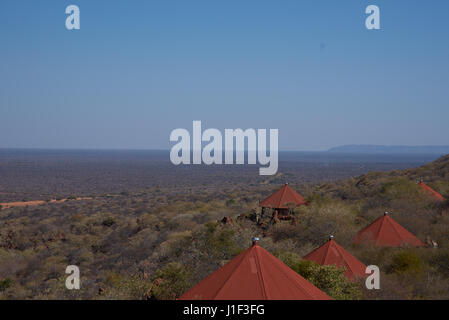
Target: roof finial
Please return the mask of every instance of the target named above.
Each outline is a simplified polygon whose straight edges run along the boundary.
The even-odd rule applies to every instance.
[[[334,235],[329,235],[329,240],[333,240],[334,239]]]
[[[257,237],[253,237],[252,240],[252,244],[253,246],[258,245],[259,238]]]
[[[388,211],[384,211],[384,214],[385,216],[390,214]]]

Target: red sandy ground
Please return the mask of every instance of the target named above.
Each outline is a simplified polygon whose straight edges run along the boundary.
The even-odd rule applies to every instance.
[[[61,203],[69,200],[67,199],[63,199],[59,200],[53,199],[49,201],[41,200],[28,201],[16,202],[12,202],[0,203],[0,205],[2,209],[6,209],[14,207],[34,206],[39,205],[43,205],[49,203]],[[77,198],[76,201],[83,200],[89,200],[93,198],[89,197],[83,197],[81,198]]]

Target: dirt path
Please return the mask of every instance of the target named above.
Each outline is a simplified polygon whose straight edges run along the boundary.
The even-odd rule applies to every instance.
[[[93,199],[90,197],[79,197],[81,198],[71,199],[61,199],[59,200],[53,199],[49,201],[41,200],[28,201],[16,202],[10,202],[0,203],[1,209],[6,209],[14,207],[35,206],[40,205],[44,205],[50,203],[62,203],[68,201],[73,201],[88,200]]]

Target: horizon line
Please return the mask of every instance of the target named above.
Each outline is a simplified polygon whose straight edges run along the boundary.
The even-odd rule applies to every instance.
[[[115,148],[93,147],[0,147],[0,150],[30,150],[53,151],[157,151],[170,152],[171,148],[164,149],[160,148]],[[340,145],[332,147],[325,149],[294,149],[296,150],[288,149],[279,149],[278,152],[336,152],[331,150],[333,149],[347,147],[391,147],[404,148],[402,147],[411,148],[449,148],[449,145],[392,145],[358,144],[348,144],[344,145]],[[257,150],[249,150],[245,149],[244,152],[257,152]],[[348,151],[344,151],[340,153],[348,153]],[[382,152],[372,152],[375,153],[384,153]],[[226,150],[224,149],[221,151],[226,152]],[[231,150],[234,152],[237,150]],[[426,153],[425,151],[420,153]]]

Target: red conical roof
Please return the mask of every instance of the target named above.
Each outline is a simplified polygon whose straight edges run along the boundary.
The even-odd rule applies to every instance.
[[[327,300],[331,299],[328,295],[323,292],[257,244],[255,244],[243,252],[181,296],[180,300]]]
[[[422,181],[417,184],[422,188],[423,191],[431,196],[437,200],[441,200],[444,201],[445,199],[443,196],[427,185],[423,182]]]
[[[307,203],[304,198],[290,187],[286,184],[278,190],[276,192],[269,196],[261,202],[260,201],[259,207],[278,208],[288,208],[287,204],[292,203],[296,204],[297,206],[302,205]]]
[[[344,267],[345,271],[344,275],[351,279],[359,277],[366,277],[366,265],[361,262],[342,247],[341,247],[335,240],[331,239],[325,243],[305,256],[303,259],[313,261],[321,265],[335,265],[339,267]]]
[[[416,247],[419,246],[424,246],[424,243],[392,219],[388,214],[384,214],[384,215],[360,231],[355,238],[354,243],[359,243],[363,241],[370,241],[375,243],[375,245],[396,247],[405,244]]]

